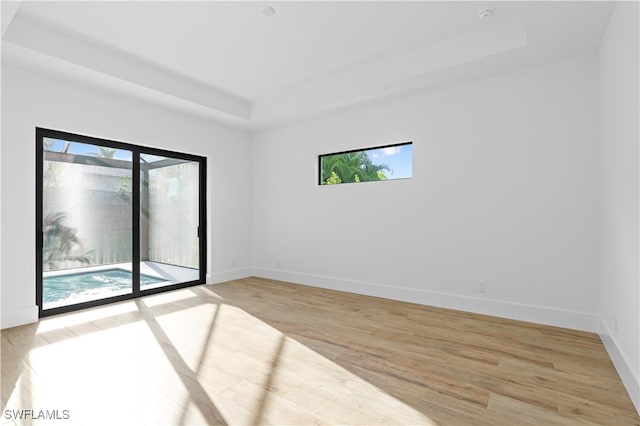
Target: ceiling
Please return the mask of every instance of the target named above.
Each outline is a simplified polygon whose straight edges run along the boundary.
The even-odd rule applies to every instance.
[[[34,66],[90,83],[247,128],[261,128],[305,116],[390,95],[468,80],[597,50],[611,11],[611,2],[396,2],[214,2],[208,1],[184,2],[26,2],[3,2],[3,63]],[[272,17],[261,14],[261,7],[268,4],[277,11]],[[492,15],[481,20],[477,14],[481,9],[493,9]]]

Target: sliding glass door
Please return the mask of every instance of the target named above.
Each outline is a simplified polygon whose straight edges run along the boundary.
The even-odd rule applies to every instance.
[[[132,151],[122,149],[115,149],[63,139],[44,137],[42,143],[43,164],[42,185],[42,267],[43,279],[42,308],[46,309],[95,300],[133,292],[132,270],[132,212],[131,203]]]
[[[37,129],[37,213],[36,232],[37,273],[36,294],[41,316],[73,310],[205,282],[205,187],[206,160],[202,157],[43,129]]]
[[[140,269],[143,274],[151,276],[155,273],[167,278],[164,282],[141,281],[141,289],[149,289],[199,279],[199,162],[164,156],[141,154],[140,159]]]

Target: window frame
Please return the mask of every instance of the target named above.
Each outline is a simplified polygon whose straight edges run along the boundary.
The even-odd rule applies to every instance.
[[[348,182],[342,182],[337,185],[330,185],[322,183],[322,161],[323,157],[328,157],[330,156],[348,154],[358,152],[374,150],[394,147],[398,146],[402,146],[411,145],[413,148],[413,141],[407,141],[403,142],[376,146],[366,148],[354,149],[318,155],[318,164],[317,181],[317,185],[322,187],[325,186],[339,186],[343,184],[355,183],[382,182],[380,181]],[[408,178],[399,178],[387,179],[386,181],[404,180],[413,178],[413,163],[412,166],[412,176]],[[412,162],[413,160],[413,154],[412,156]]]

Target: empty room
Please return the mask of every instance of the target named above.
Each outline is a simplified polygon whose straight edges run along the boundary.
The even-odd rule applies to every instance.
[[[47,424],[68,425],[640,425],[640,150],[639,1],[292,1],[288,2],[218,1],[2,1],[1,61],[0,227],[1,425]]]

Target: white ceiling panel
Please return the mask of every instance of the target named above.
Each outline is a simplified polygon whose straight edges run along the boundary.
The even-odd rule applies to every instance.
[[[264,2],[55,2],[28,2],[22,1],[4,34],[3,41],[86,69],[88,73],[98,73],[176,98],[182,104],[188,102],[246,122],[248,126],[263,126],[336,107],[408,90],[416,90],[452,80],[440,78],[449,68],[468,78],[485,73],[516,68],[597,49],[611,10],[610,2],[270,2],[276,13],[271,17],[260,13]],[[488,8],[493,10],[491,17],[480,19],[477,12]],[[13,48],[11,58],[23,57]]]

